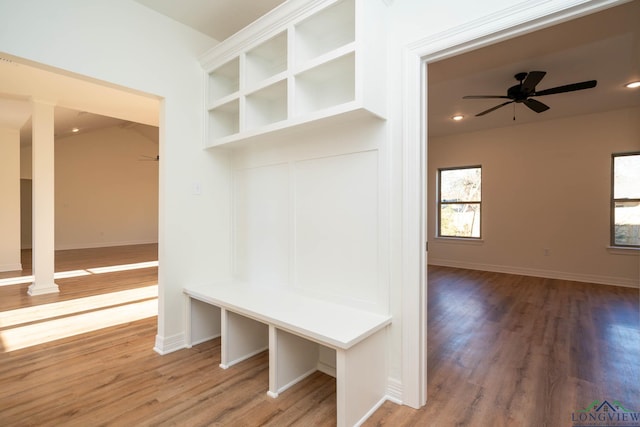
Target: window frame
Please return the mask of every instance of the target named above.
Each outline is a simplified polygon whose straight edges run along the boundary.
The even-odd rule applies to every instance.
[[[436,237],[446,239],[461,239],[478,241],[483,239],[482,224],[483,213],[482,212],[483,186],[482,187],[483,169],[481,164],[475,165],[437,168],[437,178],[436,182],[437,188],[437,199],[436,206],[437,212],[436,216],[437,220],[436,228]],[[442,179],[441,175],[443,171],[459,170],[463,170],[466,169],[480,169],[480,178],[481,182],[480,189],[480,201],[469,201],[447,202],[443,203],[446,205],[465,204],[479,204],[479,215],[480,220],[479,229],[479,236],[464,236],[446,235],[442,234],[441,219],[442,205],[443,205],[441,192],[442,188]]]
[[[640,203],[640,193],[638,198],[615,198],[615,160],[617,157],[634,156],[640,156],[640,151],[635,151],[633,152],[612,153],[611,158],[611,185],[610,208],[610,246],[613,248],[625,248],[640,249],[640,245],[629,245],[616,243],[615,238],[615,208],[616,202],[636,202]]]

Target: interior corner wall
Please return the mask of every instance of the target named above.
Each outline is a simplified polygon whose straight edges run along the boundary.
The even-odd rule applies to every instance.
[[[640,258],[636,252],[625,255],[608,250],[610,235],[611,153],[640,151],[640,107],[626,109],[513,126],[496,129],[429,139],[428,150],[428,210],[429,264],[440,265],[634,287],[638,287]],[[436,238],[437,193],[436,188],[438,168],[482,164],[482,244]]]
[[[155,157],[158,152],[158,144],[133,130],[115,126],[55,140],[55,245],[57,250],[153,243],[158,241],[158,163],[154,161],[139,161],[140,157],[144,155]]]
[[[13,129],[0,128],[0,158],[2,162],[0,169],[0,195],[1,199],[0,216],[0,271],[10,271],[21,270],[20,215],[20,164],[19,159],[20,153],[19,130]]]

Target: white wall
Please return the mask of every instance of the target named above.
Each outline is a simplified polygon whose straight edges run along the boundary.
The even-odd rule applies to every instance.
[[[635,108],[514,126],[491,130],[429,139],[428,213],[429,263],[467,268],[639,287],[638,267],[639,259],[637,253],[622,254],[608,250],[610,236],[611,153],[640,151],[640,108]],[[437,168],[482,164],[482,244],[436,238]]]
[[[0,158],[2,162],[0,169],[0,271],[12,271],[21,269],[20,236],[20,181],[19,158],[20,154],[19,145],[19,129],[0,128]]]
[[[153,161],[139,161],[141,155],[155,156],[159,145],[134,130],[117,127],[112,127],[55,140],[55,233],[56,249],[84,248],[158,242],[158,163]]]
[[[214,45],[216,41],[129,0],[116,0],[87,2],[83,0],[33,0],[21,2],[0,0],[0,16],[4,17],[0,30],[0,51],[21,58],[134,90],[138,93],[154,94],[162,98],[160,117],[160,140],[159,259],[160,305],[159,326],[156,348],[161,352],[173,350],[183,345],[182,285],[191,281],[206,280],[229,274],[229,240],[225,238],[229,225],[229,190],[230,174],[225,153],[202,152],[202,131],[203,79],[197,56]],[[84,105],[63,105],[67,107],[93,112],[88,98]],[[195,182],[201,183],[202,193],[198,196],[191,191]]]
[[[158,242],[158,161],[139,161],[140,156],[155,156],[158,152],[158,144],[140,132],[129,128],[113,127],[55,139],[55,246],[57,250],[153,243]],[[30,146],[21,146],[20,178],[31,179],[31,159],[32,151]],[[23,248],[31,248],[30,242],[23,242]]]

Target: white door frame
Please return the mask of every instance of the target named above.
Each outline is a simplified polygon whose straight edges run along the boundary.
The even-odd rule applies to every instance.
[[[402,363],[403,403],[417,409],[426,403],[427,380],[426,357],[427,353],[426,252],[426,179],[427,127],[426,82],[428,63],[444,59],[608,8],[625,3],[631,0],[530,0],[447,31],[418,40],[406,46],[403,52],[403,149],[403,261],[402,334],[403,349]]]

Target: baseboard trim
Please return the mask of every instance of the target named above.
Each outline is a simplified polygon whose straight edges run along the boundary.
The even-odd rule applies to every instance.
[[[316,369],[311,369],[283,386],[279,388],[275,394],[277,396],[293,386],[304,379],[312,374],[318,370]]]
[[[169,337],[163,337],[159,335],[156,335],[154,350],[160,355],[164,355],[186,348],[185,333],[180,333]]]
[[[20,263],[12,263],[10,264],[0,264],[0,272],[20,271],[22,270],[22,264]]]
[[[100,248],[105,247],[128,246],[147,244],[157,244],[159,240],[155,239],[148,240],[143,240],[120,241],[116,242],[98,242],[76,243],[60,244],[56,244],[55,250],[64,250],[85,249]]]
[[[394,378],[389,378],[387,384],[387,399],[393,403],[400,405],[404,404],[402,398],[403,396],[403,387],[401,381]]]
[[[354,427],[359,427],[381,407],[388,398],[389,397],[385,396],[377,402],[361,419],[354,424]]]
[[[336,367],[326,364],[327,363],[318,362],[317,369],[317,370],[334,378],[336,378]]]
[[[228,369],[228,368],[246,360],[258,354],[268,350],[268,346],[264,347],[256,350],[255,351],[241,357],[233,360],[226,364],[222,364],[222,362],[219,366],[223,369]]]
[[[217,334],[208,337],[202,338],[191,343],[191,347],[200,344],[210,341],[217,338],[221,337],[221,334]]]
[[[455,260],[440,259],[436,259],[429,257],[428,262],[429,265],[450,267],[493,272],[537,277],[590,283],[613,286],[617,286],[635,288],[639,288],[640,284],[630,278],[573,273],[569,272],[518,267],[467,262]]]

